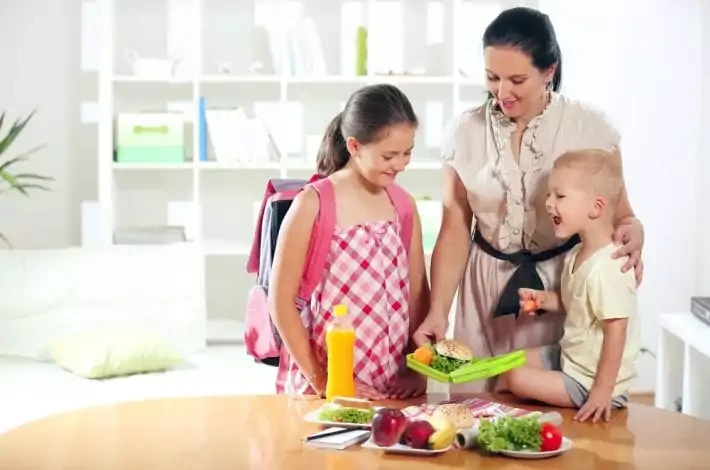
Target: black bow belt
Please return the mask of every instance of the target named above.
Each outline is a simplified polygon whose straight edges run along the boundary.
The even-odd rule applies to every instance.
[[[527,288],[539,290],[546,289],[536,269],[536,263],[551,259],[568,251],[581,241],[578,235],[574,235],[563,244],[552,249],[536,253],[526,250],[522,250],[512,253],[504,253],[497,250],[480,235],[480,231],[476,229],[473,240],[485,253],[499,260],[506,261],[518,266],[504,288],[493,314],[494,318],[511,314],[518,316],[520,310],[519,293],[519,288]],[[545,312],[541,310],[540,314]]]

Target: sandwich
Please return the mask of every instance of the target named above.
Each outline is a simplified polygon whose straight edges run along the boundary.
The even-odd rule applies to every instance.
[[[331,402],[323,406],[319,415],[319,420],[329,422],[355,424],[369,424],[374,417],[376,411],[368,400],[354,398],[334,397]]]
[[[433,410],[433,415],[443,417],[449,420],[456,429],[469,429],[473,427],[474,423],[474,418],[472,413],[466,406],[456,403],[440,404]]]
[[[464,344],[455,340],[450,339],[440,341],[433,346],[433,355],[429,367],[436,370],[447,374],[469,363],[473,360],[473,354],[471,349]]]

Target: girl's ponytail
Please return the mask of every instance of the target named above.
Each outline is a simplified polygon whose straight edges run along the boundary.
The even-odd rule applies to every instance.
[[[327,127],[317,155],[317,170],[320,175],[324,176],[328,176],[341,169],[348,163],[349,157],[349,153],[346,146],[346,142],[341,131],[342,119],[342,113],[338,113],[332,120]]]

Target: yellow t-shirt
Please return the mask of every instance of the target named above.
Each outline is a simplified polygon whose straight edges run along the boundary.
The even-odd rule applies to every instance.
[[[596,252],[573,271],[575,261],[581,248],[581,244],[576,245],[566,256],[561,281],[561,299],[567,313],[564,328],[564,335],[560,342],[562,370],[589,390],[593,384],[602,350],[604,334],[601,321],[607,319],[628,318],[627,336],[622,359],[613,395],[617,396],[627,392],[631,382],[636,377],[635,362],[639,349],[639,335],[637,321],[637,287],[633,269],[622,274],[621,269],[627,260],[610,258],[617,247],[611,243]]]

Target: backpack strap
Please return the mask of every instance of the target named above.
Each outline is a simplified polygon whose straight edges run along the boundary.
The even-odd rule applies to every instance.
[[[267,183],[265,191],[262,200],[258,216],[249,256],[246,267],[246,271],[251,274],[259,272],[261,263],[262,225],[266,211],[267,205],[271,203],[275,198],[280,199],[293,199],[302,189],[307,184],[313,180],[313,178],[309,181],[298,179],[270,179]]]
[[[276,189],[273,183],[273,181],[269,180],[266,186],[265,192],[262,198],[262,201],[257,220],[258,221],[255,225],[255,231],[249,256],[246,267],[246,271],[250,274],[257,273],[259,269],[260,256],[261,236],[262,225],[261,222],[263,218],[267,202],[270,196],[276,192]]]
[[[413,227],[414,204],[410,195],[405,189],[394,183],[385,188],[395,208],[396,213],[401,226],[401,239],[408,255],[410,250]]]
[[[334,191],[331,181],[325,178],[314,180],[308,185],[315,190],[319,198],[319,211],[312,229],[306,261],[299,291],[299,298],[308,300],[321,279],[331,244],[332,236],[335,230],[336,215],[335,210]]]

